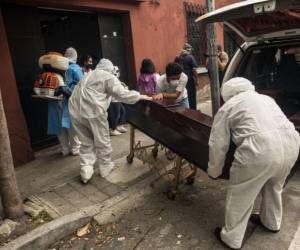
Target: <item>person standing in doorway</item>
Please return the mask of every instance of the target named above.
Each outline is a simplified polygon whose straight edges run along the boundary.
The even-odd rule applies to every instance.
[[[91,55],[85,55],[84,57],[83,55],[80,65],[81,67],[84,75],[87,74],[93,70],[93,59]]]
[[[179,63],[183,69],[183,71],[188,77],[188,81],[186,87],[188,95],[189,106],[191,110],[192,109],[196,110],[197,106],[197,102],[196,98],[197,94],[197,90],[196,86],[198,81],[197,67],[198,67],[197,63],[192,53],[193,47],[189,44],[187,42],[181,52],[180,56],[175,59],[175,62]]]
[[[61,132],[58,136],[59,141],[62,146],[62,151],[64,155],[71,153],[73,155],[79,155],[80,142],[79,141],[72,126],[69,116],[68,105],[68,100],[72,93],[75,87],[83,76],[82,70],[77,63],[77,52],[74,48],[70,47],[65,52],[64,56],[69,59],[69,66],[66,72],[66,80],[65,78],[66,85],[62,89],[63,96],[62,105],[62,128]]]
[[[77,53],[75,49],[71,48],[66,50],[64,57],[68,58],[69,64],[67,71],[65,72],[65,76],[64,85],[59,87],[55,90],[55,96],[63,96],[61,101],[50,101],[48,105],[48,119],[47,134],[52,135],[56,135],[60,143],[61,147],[61,151],[64,156],[71,154],[72,155],[78,155],[79,153],[80,142],[76,136],[73,129],[72,129],[68,114],[68,99],[71,94],[74,87],[81,78],[83,74],[81,69],[76,63],[77,57]]]

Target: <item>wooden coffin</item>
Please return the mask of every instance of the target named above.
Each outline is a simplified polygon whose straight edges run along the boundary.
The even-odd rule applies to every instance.
[[[127,110],[127,119],[129,123],[153,139],[171,150],[183,158],[205,171],[206,171],[208,166],[209,152],[208,144],[212,123],[212,118],[198,111],[183,108],[171,102],[165,102],[161,101],[157,102],[141,101],[134,105],[128,105]],[[233,159],[234,145],[232,144],[228,153],[222,177],[228,180],[229,174],[229,169]]]

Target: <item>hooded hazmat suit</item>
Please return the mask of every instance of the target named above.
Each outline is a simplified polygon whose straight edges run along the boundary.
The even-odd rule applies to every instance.
[[[272,98],[257,93],[251,82],[244,78],[234,78],[223,84],[221,93],[225,103],[215,116],[209,142],[209,161],[208,174],[215,178],[221,175],[227,151],[228,151],[231,138],[237,147],[232,165],[230,171],[230,177],[226,200],[225,215],[225,225],[222,229],[221,234],[221,239],[229,246],[236,249],[241,247],[248,221],[252,211],[255,199],[261,190],[262,196],[260,218],[263,225],[272,230],[280,230],[282,215],[282,205],[281,194],[285,180],[291,169],[294,165],[298,157],[300,142],[299,135],[294,126],[286,117]]]
[[[121,102],[132,104],[141,99],[150,99],[146,96],[142,96],[136,91],[130,91],[123,87],[120,81],[113,75],[114,67],[112,63],[107,59],[102,59],[97,66],[95,70],[84,76],[84,77],[75,88],[69,102],[69,111],[73,126],[81,142],[80,155],[81,175],[82,181],[86,183],[92,176],[94,171],[93,167],[97,159],[101,176],[104,177],[108,175],[112,170],[114,166],[113,162],[111,160],[111,154],[112,150],[111,146],[107,116],[107,110],[112,97]]]

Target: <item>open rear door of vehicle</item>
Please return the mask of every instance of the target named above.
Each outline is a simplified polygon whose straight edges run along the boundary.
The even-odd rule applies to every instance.
[[[300,0],[248,0],[238,3],[232,4],[208,13],[199,17],[196,21],[202,24],[206,24],[216,22],[223,22],[237,33],[246,41],[266,40],[300,36]]]

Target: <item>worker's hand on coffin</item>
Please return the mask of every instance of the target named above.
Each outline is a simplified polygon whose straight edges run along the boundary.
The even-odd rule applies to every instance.
[[[163,94],[161,93],[154,95],[153,98],[155,100],[163,100]]]
[[[153,98],[149,96],[145,95],[140,95],[140,99],[138,100],[147,100],[151,101]]]

